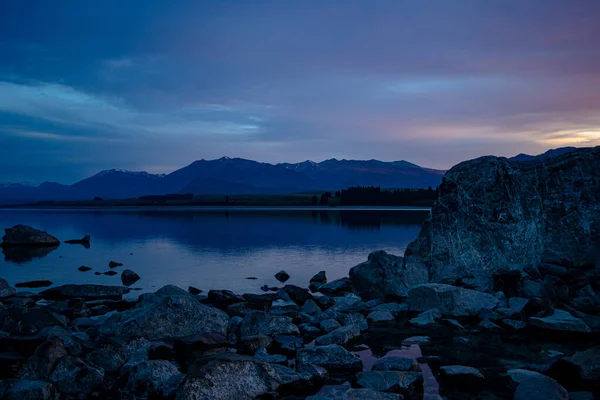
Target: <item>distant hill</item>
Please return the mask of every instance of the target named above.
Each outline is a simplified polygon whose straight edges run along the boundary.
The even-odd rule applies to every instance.
[[[562,148],[552,149],[542,154],[535,156],[521,153],[516,156],[510,158],[510,160],[515,161],[528,161],[537,159],[550,158],[570,152],[577,149],[576,147],[564,147]]]
[[[245,159],[224,157],[216,160],[198,160],[187,166],[167,174],[157,175],[144,172],[125,171],[116,169],[106,170],[71,185],[65,185],[54,182],[45,182],[38,186],[31,186],[23,184],[0,184],[0,204],[19,204],[43,201],[59,201],[90,200],[97,196],[103,199],[119,199],[137,197],[145,195],[161,195],[175,193],[214,194],[278,194],[295,193],[316,190],[338,190],[353,186],[380,186],[384,188],[424,188],[438,186],[445,171],[426,168],[405,161],[385,162],[374,160],[341,160],[331,159],[319,163],[308,161],[294,163],[268,164]]]

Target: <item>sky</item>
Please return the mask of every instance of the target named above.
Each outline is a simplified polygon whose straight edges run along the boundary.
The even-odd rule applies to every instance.
[[[554,147],[600,145],[600,0],[363,0],[194,1],[188,0],[18,1],[0,1],[0,182],[40,183],[46,180],[71,183],[105,169],[119,168],[157,173],[169,172],[202,158],[241,157],[267,162],[321,161],[328,158],[406,160],[426,167],[445,169],[461,161],[484,155],[512,156],[521,153],[537,154]]]

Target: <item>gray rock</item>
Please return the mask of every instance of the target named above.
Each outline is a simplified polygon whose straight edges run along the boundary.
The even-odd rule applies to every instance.
[[[96,368],[79,359],[69,356],[65,356],[60,359],[55,369],[49,379],[56,384],[60,392],[73,395],[84,394],[89,394],[98,389],[100,386],[104,377],[104,371],[100,368]]]
[[[554,314],[543,318],[533,317],[529,319],[529,323],[534,326],[545,329],[554,331],[571,332],[591,332],[591,330],[582,319],[573,317],[571,314],[566,311],[560,310],[554,310]]]
[[[58,360],[62,357],[68,354],[60,340],[54,339],[56,340],[48,340],[41,344],[30,358],[26,362],[18,375],[20,379],[31,380],[47,380],[55,366]]]
[[[598,166],[600,147],[572,150],[552,157],[541,157],[528,161],[512,161],[508,159],[488,156],[460,163],[446,173],[440,186],[438,198],[417,239],[408,245],[405,255],[405,268],[420,268],[428,273],[430,281],[450,283],[466,278],[472,278],[477,290],[487,291],[493,289],[493,274],[504,271],[509,264],[539,265],[544,249],[552,249],[560,253],[577,265],[585,265],[596,256],[600,225],[600,170]]]
[[[530,280],[523,281],[522,290],[522,295],[528,298],[533,297],[544,297],[545,292],[544,291],[543,283]]]
[[[353,324],[349,325],[343,326],[332,331],[325,335],[318,337],[315,341],[316,344],[321,346],[334,344],[343,345],[347,344],[350,341],[357,338],[361,336],[361,331],[358,325]]]
[[[55,247],[60,245],[60,240],[44,231],[41,231],[25,225],[16,225],[11,228],[5,228],[5,235],[3,236],[3,240],[0,244],[0,247],[8,248],[9,247]]]
[[[121,275],[121,279],[122,283],[126,286],[130,286],[136,282],[140,279],[141,279],[139,275],[133,271],[129,269],[127,269],[123,271]]]
[[[108,265],[109,265],[110,268],[116,268],[124,265],[123,264],[123,263],[118,262],[114,261],[111,260]]]
[[[291,318],[284,316],[276,316],[260,311],[249,311],[241,324],[240,330],[241,336],[249,336],[261,334],[264,335],[299,335],[300,333],[298,327],[293,323]]]
[[[404,303],[383,303],[385,304],[380,304],[375,306],[371,308],[371,311],[387,311],[391,312],[394,316],[397,316],[402,314],[408,311],[408,304]]]
[[[120,286],[109,286],[90,284],[75,285],[74,283],[56,287],[45,290],[39,294],[46,300],[65,300],[73,298],[80,298],[84,300],[95,300],[106,299],[121,300],[123,295],[129,292],[128,288]]]
[[[341,400],[402,400],[402,396],[398,394],[390,393],[384,393],[375,391],[371,389],[365,388],[361,388],[357,389],[349,389],[342,395]]]
[[[344,296],[333,297],[333,304],[330,309],[334,311],[343,312],[351,312],[358,311],[363,307],[361,298],[353,294],[349,293]]]
[[[524,369],[513,369],[506,372],[509,378],[509,387],[515,390],[518,385],[526,380],[531,379],[542,379],[546,376],[538,372],[533,371]]]
[[[409,323],[417,327],[431,327],[439,325],[436,321],[442,317],[441,312],[436,308],[424,312],[420,314],[416,317],[409,320]]]
[[[483,319],[478,325],[478,329],[484,330],[487,331],[498,332],[502,331],[502,328],[498,325],[487,319]]]
[[[159,396],[163,398],[167,398],[171,396],[176,392],[185,376],[170,362],[165,360],[152,360],[139,363],[129,370],[126,388],[129,392],[138,395],[148,394],[150,396]]]
[[[17,381],[7,390],[3,399],[8,400],[51,400],[55,399],[55,389],[52,384],[44,381],[26,380]]]
[[[114,339],[109,339],[96,345],[94,349],[88,354],[86,359],[93,365],[102,368],[107,373],[116,373],[128,361],[131,356],[131,351],[126,346]]]
[[[326,272],[324,271],[320,271],[311,278],[309,282],[309,288],[312,292],[316,292],[319,288],[319,287],[328,282],[327,281]]]
[[[228,353],[222,353],[202,358],[198,360],[189,368],[187,377],[178,389],[176,396],[176,400],[225,400],[230,399],[251,400],[258,396],[275,391],[281,383],[281,378],[273,366],[260,360],[256,360],[251,357]]]
[[[321,321],[319,325],[322,330],[326,332],[331,332],[341,327],[342,326],[337,320],[333,319],[328,319]]]
[[[382,371],[369,371],[357,374],[357,383],[362,387],[384,392],[400,392],[404,395],[408,396],[412,396],[417,393],[423,391],[423,375],[419,372]]]
[[[505,319],[501,321],[511,329],[514,330],[520,330],[524,329],[527,325],[527,323],[523,321],[513,320],[509,319]]]
[[[305,400],[342,400],[346,392],[352,388],[349,382],[344,383],[339,385],[327,385],[323,386],[315,396],[310,396]]]
[[[240,350],[247,352],[251,354],[255,353],[258,349],[265,349],[270,347],[273,341],[272,337],[266,335],[260,334],[255,335],[241,337],[239,341],[240,346]]]
[[[140,336],[152,340],[158,340],[168,337],[178,337],[201,333],[216,332],[226,335],[229,321],[228,315],[217,309],[206,306],[197,302],[190,294],[167,296],[152,295],[144,297],[143,301],[132,309],[115,314],[108,318],[99,328],[100,333],[106,335],[125,335]]]
[[[421,372],[421,369],[418,363],[415,359],[396,356],[388,356],[390,357],[385,357],[377,361],[372,367],[372,371],[392,371],[417,372]]]
[[[298,365],[303,365],[313,364],[324,368],[329,371],[357,372],[362,369],[362,362],[359,357],[340,346],[333,344],[335,345],[317,346],[300,349],[297,352],[297,359]]]
[[[457,365],[453,365],[449,366],[443,366],[440,368],[442,375],[449,377],[463,377],[465,376],[469,378],[476,379],[484,379],[483,374],[477,369],[472,367]]]
[[[300,310],[300,311],[309,315],[314,315],[318,313],[322,312],[321,308],[316,304],[314,300],[310,299],[308,299],[304,304]]]
[[[286,271],[282,270],[281,270],[274,275],[274,276],[278,281],[282,282],[282,283],[287,281],[288,279],[289,281],[290,276]]]
[[[600,380],[600,346],[596,346],[583,351],[577,352],[571,356],[566,358],[567,361],[579,367],[581,376],[585,380]]]
[[[424,311],[436,308],[440,310],[443,315],[458,316],[474,316],[485,311],[492,311],[497,307],[499,300],[493,295],[450,285],[438,284],[424,284],[411,289],[408,294],[408,303],[411,310],[418,311]]]
[[[264,348],[260,348],[254,353],[254,358],[264,361],[270,364],[276,364],[287,365],[288,358],[285,355],[277,354],[272,355],[267,353],[267,352]]]
[[[65,243],[70,244],[81,244],[85,246],[89,247],[91,238],[90,235],[86,235],[88,234],[84,235],[81,239],[77,239],[65,240]]]
[[[11,287],[5,279],[0,278],[0,298],[4,298],[6,297],[13,296],[17,291],[15,288]]]
[[[349,272],[349,276],[353,292],[365,299],[372,299],[388,297],[406,297],[408,292],[409,287],[428,282],[426,271],[416,274],[412,271],[407,271],[404,267],[404,259],[400,257],[388,254],[384,251],[378,251],[369,254],[368,260],[352,268]]]
[[[517,387],[514,395],[513,400],[568,400],[569,398],[567,391],[553,379],[542,375],[542,376],[523,380]]]
[[[371,324],[376,326],[380,326],[393,325],[396,321],[394,316],[391,312],[387,311],[374,311],[369,313],[367,317],[367,321]]]
[[[342,279],[335,280],[331,282],[324,284],[319,287],[317,291],[325,295],[330,296],[343,295],[344,293],[352,291],[351,283],[349,278],[340,278]]]
[[[403,340],[402,345],[403,345],[407,346],[416,344],[421,345],[427,344],[430,343],[431,339],[429,336],[412,336],[414,337],[405,338],[407,339]]]
[[[353,324],[358,326],[361,331],[365,331],[368,330],[368,322],[362,314],[358,313],[343,313],[337,316],[339,322],[344,326]]]

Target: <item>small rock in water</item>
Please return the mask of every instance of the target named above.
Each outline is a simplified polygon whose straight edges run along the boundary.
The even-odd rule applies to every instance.
[[[286,271],[282,270],[281,270],[274,275],[274,276],[278,281],[282,282],[282,283],[287,281],[288,279],[289,281],[290,276]]]
[[[188,292],[193,295],[197,295],[202,293],[202,290],[199,289],[195,287],[191,286],[188,287]]]
[[[88,245],[89,247],[90,241],[90,235],[86,235],[81,239],[76,239],[66,240],[65,243],[70,244],[77,244]]]
[[[251,280],[256,280],[259,278],[253,277],[247,277],[244,279]]]
[[[104,272],[103,275],[112,276],[119,274],[115,271],[106,271],[108,272]]]
[[[103,273],[99,272],[95,272],[95,275],[100,275]]]
[[[136,282],[140,279],[140,276],[136,273],[129,269],[127,269],[122,272],[121,276],[121,280],[122,282],[125,286],[129,286]]]
[[[20,283],[15,284],[15,287],[19,288],[23,287],[28,288],[37,288],[50,286],[54,283],[48,280],[38,280],[36,281],[31,281]]]
[[[85,266],[84,267],[83,265],[79,267],[78,270],[83,272],[90,271],[92,268]]]
[[[109,267],[111,268],[115,268],[123,265],[123,264],[118,262],[112,261],[109,262]]]

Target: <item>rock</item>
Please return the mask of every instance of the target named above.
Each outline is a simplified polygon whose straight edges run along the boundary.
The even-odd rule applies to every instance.
[[[361,388],[359,389],[349,389],[342,395],[341,399],[344,400],[402,400],[402,396],[398,394],[390,393],[384,393],[375,391],[371,389],[365,388]],[[311,399],[318,396],[308,397],[307,400]],[[329,397],[325,398],[318,398],[319,400],[324,399],[329,399]]]
[[[572,150],[552,157],[541,157],[528,161],[515,161],[500,157],[485,156],[458,164],[446,173],[439,188],[438,198],[417,239],[409,244],[405,253],[405,268],[420,268],[428,273],[431,282],[452,283],[467,278],[472,279],[476,289],[484,291],[493,290],[493,274],[504,270],[510,264],[539,265],[544,249],[552,249],[578,265],[586,265],[597,255],[600,224],[600,170],[598,166],[600,147]]]
[[[208,301],[213,304],[218,308],[222,310],[226,310],[228,306],[232,305],[232,304],[247,301],[241,296],[239,296],[231,291],[227,290],[210,290],[208,293]]]
[[[297,350],[297,359],[298,365],[304,365],[313,364],[324,368],[330,372],[337,372],[352,373],[359,372],[362,368],[362,362],[360,358],[338,345],[333,345],[309,347]]]
[[[21,225],[16,225],[11,228],[6,228],[3,240],[0,244],[0,247],[8,248],[9,247],[26,247],[30,246],[33,247],[37,246],[42,247],[54,247],[59,246],[60,241],[46,232],[35,229],[29,226]]]
[[[191,286],[188,287],[188,292],[193,295],[197,295],[202,293],[202,290],[199,289],[195,287]]]
[[[150,360],[138,364],[132,367],[129,371],[126,389],[130,392],[136,395],[142,395],[146,394],[152,397],[158,397],[167,398],[175,394],[185,376],[170,362],[165,360]]]
[[[277,391],[279,395],[289,394],[294,395],[305,394],[311,392],[312,380],[313,376],[307,373],[298,372],[288,367],[280,365],[271,365],[277,372],[281,379],[281,383]]]
[[[10,309],[12,315],[17,323],[16,328],[20,334],[24,335],[33,334],[38,332],[45,327],[54,326],[59,326],[66,327],[68,319],[63,316],[52,311],[47,307],[19,308],[14,307]]]
[[[1,383],[3,382],[2,379],[12,378],[16,376],[21,369],[25,361],[24,357],[22,355],[14,353],[0,353],[0,394],[1,396],[2,388]]]
[[[501,332],[502,328],[488,319],[483,319],[478,325],[478,329],[486,331],[497,332]]]
[[[184,295],[178,295],[164,296],[153,294],[144,298],[140,304],[133,308],[113,315],[104,322],[99,328],[100,334],[109,335],[127,335],[140,336],[152,340],[159,340],[166,337],[177,337],[210,332],[219,332],[225,336],[230,318],[224,312],[204,305],[195,300],[192,296],[183,291]]]
[[[358,326],[361,331],[365,331],[368,330],[368,323],[366,319],[362,314],[358,313],[342,313],[337,316],[338,320],[343,326],[355,324],[354,325]]]
[[[454,319],[442,319],[441,322],[442,323],[447,326],[455,328],[460,330],[464,330],[465,328],[461,323]]]
[[[288,279],[289,281],[290,276],[286,271],[282,270],[281,270],[274,275],[274,276],[278,281],[282,282],[282,283],[287,281]]]
[[[114,268],[118,267],[123,266],[123,263],[116,262],[114,261],[110,261],[108,265],[109,265],[110,268]]]
[[[299,306],[303,306],[308,300],[313,300],[313,296],[309,292],[308,290],[294,285],[285,285],[282,290],[286,292],[292,301],[299,305]]]
[[[300,311],[309,315],[314,315],[323,311],[321,309],[312,299],[308,299],[301,308]]]
[[[55,399],[55,387],[50,383],[39,380],[18,380],[7,390],[3,399],[8,400],[51,400]]]
[[[570,400],[595,400],[596,398],[592,392],[586,392],[580,391],[578,392],[570,392],[568,393],[569,397]]]
[[[266,335],[276,335],[280,334],[285,335],[299,335],[300,333],[298,327],[293,323],[291,318],[283,316],[276,316],[260,311],[249,311],[241,324],[240,330],[241,336],[248,336],[261,334]]]
[[[276,354],[272,355],[268,354],[266,350],[263,348],[259,348],[254,354],[254,358],[257,359],[264,361],[270,364],[276,364],[287,365],[288,360],[286,356],[284,355]]]
[[[441,369],[442,375],[449,377],[466,377],[474,379],[484,379],[483,374],[477,369],[472,367],[457,365],[453,365],[449,366],[442,366]]]
[[[309,282],[309,288],[312,292],[316,292],[319,288],[319,287],[328,282],[327,281],[326,272],[324,271],[320,271],[311,278]]]
[[[424,312],[420,314],[416,317],[409,320],[409,323],[417,327],[431,327],[438,326],[437,320],[441,318],[442,316],[441,312],[436,308]]]
[[[281,383],[281,378],[275,369],[270,365],[260,360],[256,360],[251,357],[228,353],[221,353],[200,359],[189,368],[187,377],[178,389],[176,396],[176,400],[227,399],[251,400],[257,397],[276,390]]]
[[[45,300],[64,300],[74,298],[80,298],[84,300],[94,300],[107,299],[120,300],[124,294],[130,292],[127,288],[120,286],[109,286],[90,284],[74,285],[76,284],[68,284],[44,290],[40,294]]]
[[[416,271],[404,269],[404,258],[388,254],[384,251],[369,253],[368,260],[352,268],[349,272],[349,276],[353,292],[365,299],[370,299],[390,297],[407,297],[409,287],[428,282],[427,273],[416,273]]]
[[[123,271],[121,275],[121,279],[122,283],[126,286],[130,286],[134,283],[138,281],[140,277],[138,274],[133,271],[129,269],[127,269]]]
[[[89,394],[98,389],[102,383],[104,376],[104,371],[94,367],[79,359],[69,356],[64,356],[59,360],[57,365],[49,379],[56,384],[60,392],[67,394],[77,395],[82,394]]]
[[[21,287],[30,288],[37,288],[50,286],[54,283],[48,280],[37,280],[35,281],[31,281],[20,283],[15,284],[16,289],[17,288],[23,288]]]
[[[530,379],[526,379],[519,384],[516,389],[513,400],[568,400],[569,398],[567,391],[553,379],[542,375],[538,377],[534,377]]]
[[[544,297],[544,290],[543,283],[530,280],[523,281],[522,291],[522,295],[527,298],[536,297]]]
[[[453,393],[454,391],[463,392],[468,392],[477,393],[485,387],[485,379],[482,373],[478,369],[471,367],[456,365],[450,366],[442,366],[440,369],[439,382],[440,380],[440,387],[444,389],[444,392],[448,392]]]
[[[390,371],[417,372],[421,372],[421,369],[416,359],[396,356],[390,356],[382,358],[373,364],[372,369],[374,371]]]
[[[333,319],[328,319],[321,321],[319,325],[322,330],[329,333],[330,332],[335,330],[342,326],[337,320]]]
[[[509,327],[510,329],[515,330],[520,330],[524,329],[527,325],[527,323],[523,321],[512,320],[508,319],[504,319],[503,321],[502,319],[503,324]]]
[[[367,321],[372,325],[377,326],[387,326],[395,324],[396,320],[392,313],[388,311],[374,311],[369,313],[367,317]]]
[[[95,366],[102,368],[107,373],[115,373],[131,358],[131,352],[127,347],[115,339],[108,339],[96,345],[94,349],[87,355],[87,361],[88,361]]]
[[[80,239],[76,239],[66,240],[65,243],[70,244],[81,244],[87,247],[88,246],[90,245],[90,239],[91,239],[90,235],[85,235],[84,237]]]
[[[9,286],[8,282],[4,279],[0,278],[0,298],[4,298],[7,297],[12,296],[16,293],[16,289],[12,287]]]
[[[528,379],[541,379],[546,378],[546,376],[538,372],[528,370],[524,369],[513,369],[506,372],[509,378],[509,387],[514,390],[521,383]]]
[[[422,373],[418,372],[383,371],[371,371],[367,372],[361,372],[356,376],[358,385],[362,387],[384,392],[399,392],[406,396],[414,396],[415,394],[423,391],[423,383],[424,381]]]
[[[560,310],[554,310],[554,314],[543,318],[533,317],[529,319],[529,323],[534,326],[544,329],[555,331],[570,332],[591,332],[591,330],[582,319],[573,317],[571,314],[566,311]]]
[[[112,271],[107,271],[103,273],[102,274],[102,275],[113,276],[118,274],[118,272],[114,271],[110,270]],[[96,274],[98,274],[97,271]]]
[[[408,310],[408,304],[404,303],[384,303],[371,308],[371,311],[387,311],[391,313],[396,317],[407,312]]]
[[[412,336],[414,337],[405,338],[407,339],[403,340],[402,345],[407,346],[409,346],[415,344],[422,345],[430,343],[431,340],[429,336]]]
[[[253,354],[260,349],[265,349],[269,348],[272,344],[273,340],[271,336],[260,334],[254,335],[241,337],[239,341],[239,347],[242,352],[246,352],[250,354]]]
[[[408,294],[408,302],[410,310],[419,311],[424,311],[435,308],[439,309],[443,315],[458,316],[474,316],[484,311],[491,311],[497,307],[499,300],[493,295],[450,285],[440,284],[424,284],[411,289]]]
[[[33,380],[47,380],[50,374],[54,368],[58,360],[62,357],[68,355],[61,341],[56,339],[54,340],[47,340],[38,347],[35,352],[26,362],[18,375],[20,379]]]
[[[580,374],[583,379],[596,381],[600,379],[600,346],[596,346],[583,351],[577,352],[571,356],[566,358],[566,361],[571,363],[579,367]]]
[[[317,291],[327,296],[333,296],[342,295],[347,292],[352,292],[352,287],[351,282],[349,278],[340,278],[342,279],[335,280],[331,282],[324,284],[319,287]]]
[[[288,335],[274,335],[273,338],[275,344],[276,344],[280,351],[287,353],[295,353],[297,349],[303,348],[303,340],[299,337]]]
[[[271,315],[283,316],[287,316],[291,318],[295,318],[299,311],[298,305],[292,301],[278,300],[273,302],[269,311]],[[249,305],[256,309],[257,307],[251,304]]]
[[[92,268],[85,266],[84,267],[83,265],[78,268],[79,271],[86,272],[92,270]]]
[[[176,356],[174,346],[161,342],[153,342],[148,349],[148,359],[151,360],[170,360],[168,361],[174,360]]]
[[[344,345],[350,341],[357,338],[361,336],[361,331],[359,327],[354,324],[350,324],[352,325],[343,326],[336,329],[332,331],[325,335],[318,337],[315,341],[316,344],[320,346],[333,344]]]
[[[200,356],[226,350],[228,343],[227,337],[222,332],[203,332],[181,337],[174,338],[174,346],[177,354],[181,360],[186,362],[193,361]]]

